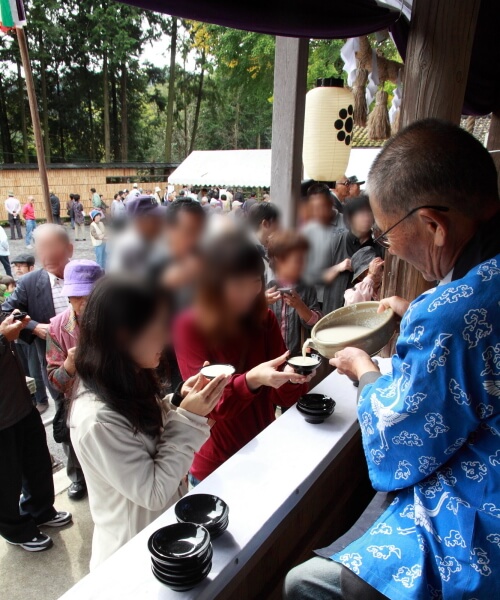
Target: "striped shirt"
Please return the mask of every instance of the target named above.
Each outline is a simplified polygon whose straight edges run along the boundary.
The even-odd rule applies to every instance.
[[[69,302],[67,297],[62,294],[62,288],[64,284],[64,280],[51,273],[48,273],[50,279],[52,294],[53,301],[55,313],[57,315],[63,312],[68,308]]]

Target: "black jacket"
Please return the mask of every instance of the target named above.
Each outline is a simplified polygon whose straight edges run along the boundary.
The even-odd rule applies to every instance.
[[[27,386],[24,372],[21,364],[14,350],[14,344],[10,343],[1,335],[0,343],[0,431],[14,425],[29,414],[33,408],[31,397]]]
[[[50,194],[50,200],[52,212],[53,216],[59,217],[60,215],[60,201],[58,197],[54,194]]]
[[[29,343],[33,341],[33,336],[32,332],[38,323],[49,323],[51,318],[55,316],[55,312],[49,275],[43,268],[26,274],[19,279],[16,289],[5,301],[2,305],[2,311],[9,312],[17,308],[22,312],[27,312],[31,319],[30,324],[21,332],[21,339]]]

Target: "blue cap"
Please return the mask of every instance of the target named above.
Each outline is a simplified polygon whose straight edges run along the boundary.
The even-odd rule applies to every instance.
[[[130,217],[151,216],[158,216],[163,217],[166,213],[166,207],[158,205],[156,198],[150,195],[138,195],[137,197],[127,200],[125,204],[127,213]]]

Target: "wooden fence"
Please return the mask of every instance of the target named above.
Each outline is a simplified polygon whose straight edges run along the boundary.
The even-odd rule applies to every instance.
[[[99,194],[103,195],[104,200],[109,207],[115,193],[126,188],[130,190],[136,181],[141,189],[154,191],[155,186],[159,186],[164,193],[168,176],[178,165],[169,163],[153,164],[132,163],[122,165],[50,165],[48,173],[50,190],[58,196],[61,202],[61,216],[66,217],[66,203],[69,199],[69,193],[80,194],[82,202],[87,213],[91,206],[91,195],[90,188],[95,188]],[[35,197],[35,215],[38,220],[46,217],[42,196],[38,171],[35,165],[1,165],[0,170],[0,221],[7,220],[7,213],[5,209],[5,201],[9,192],[13,192],[23,206],[29,194]]]

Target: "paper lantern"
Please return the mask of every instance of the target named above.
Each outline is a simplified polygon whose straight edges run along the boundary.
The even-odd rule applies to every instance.
[[[303,152],[303,158],[304,170],[307,176],[318,181],[335,181],[344,176],[349,159],[353,133],[353,109],[354,99],[350,90],[344,88],[342,80],[338,79],[318,79],[317,87],[307,93],[306,98]]]

